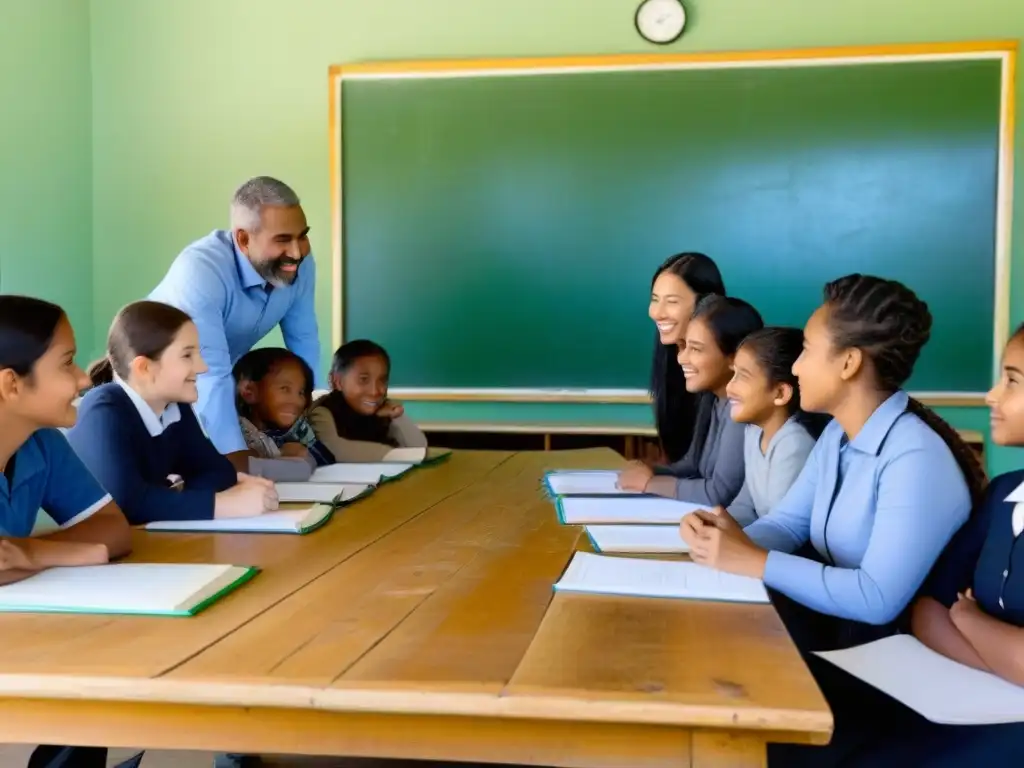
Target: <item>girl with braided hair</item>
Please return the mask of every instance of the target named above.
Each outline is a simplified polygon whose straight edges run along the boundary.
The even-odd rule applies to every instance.
[[[825,285],[824,302],[806,324],[803,351],[794,365],[802,409],[833,416],[794,485],[770,513],[742,530],[724,510],[695,513],[684,520],[680,529],[694,560],[726,571],[763,579],[797,646],[804,652],[850,647],[895,633],[907,609],[945,546],[967,519],[973,502],[984,493],[984,475],[972,451],[945,422],[901,390],[931,332],[932,318],[927,305],[902,283],[854,273]],[[837,680],[838,670],[808,654],[807,662],[832,706],[837,726],[829,752],[848,756],[888,727],[900,727],[877,700],[885,698],[852,678]],[[829,757],[819,748],[812,748],[811,765],[830,765]],[[799,764],[799,749],[787,748],[786,764]]]

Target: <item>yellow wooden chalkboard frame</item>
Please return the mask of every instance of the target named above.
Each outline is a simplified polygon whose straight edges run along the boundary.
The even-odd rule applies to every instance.
[[[529,73],[540,75],[577,71],[804,66],[968,59],[999,59],[1002,64],[1002,88],[1000,117],[995,259],[993,375],[998,371],[999,360],[1010,331],[1010,283],[1017,40],[836,47],[761,51],[607,55],[461,60],[374,62],[334,65],[329,68],[329,149],[332,255],[331,339],[335,349],[343,340],[342,286],[344,277],[342,201],[342,87],[347,80],[362,79],[421,78],[500,75]],[[450,401],[640,403],[649,402],[648,394],[640,390],[533,389],[392,389],[395,395],[407,400],[443,400]],[[914,394],[931,406],[983,406],[984,393],[923,392]]]

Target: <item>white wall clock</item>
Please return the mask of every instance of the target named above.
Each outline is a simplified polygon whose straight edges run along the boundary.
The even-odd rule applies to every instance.
[[[640,35],[649,42],[662,45],[674,42],[681,36],[686,24],[686,11],[681,0],[643,0],[637,10],[635,18],[635,26]]]

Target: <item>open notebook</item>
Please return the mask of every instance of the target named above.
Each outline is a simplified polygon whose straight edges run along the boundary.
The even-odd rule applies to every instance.
[[[338,482],[320,482],[310,481],[293,483],[287,482],[280,482],[275,485],[280,503],[297,503],[330,504],[337,506],[348,504],[372,492],[375,486],[366,484],[346,484]]]
[[[451,450],[437,447],[400,447],[390,450],[382,459],[382,463],[404,463],[424,466],[444,461],[451,456]]]
[[[375,462],[377,463],[339,463],[318,467],[311,476],[310,482],[316,483],[378,484],[397,478],[412,469],[416,465],[409,463]]]
[[[286,510],[250,517],[204,520],[180,521],[161,521],[150,523],[145,526],[146,530],[155,531],[227,532],[242,533],[277,533],[306,534],[323,526],[329,521],[333,513],[333,505],[324,503],[312,505],[304,509]]]
[[[656,524],[665,525],[678,524],[684,516],[703,507],[692,503],[652,496],[557,496],[555,500],[556,510],[560,521],[565,524]]]
[[[182,616],[194,615],[252,578],[259,569],[229,565],[195,564],[136,564],[131,563],[80,567],[56,568],[43,571],[22,581],[0,587],[0,612],[119,614]]]
[[[950,725],[975,725],[1024,722],[1024,689],[987,672],[971,668],[932,651],[911,635],[896,635],[845,650],[816,653],[821,657],[899,701],[932,722]]]
[[[564,470],[544,473],[543,485],[547,493],[551,496],[616,496],[623,495],[630,496],[645,495],[641,493],[630,491],[625,491],[617,487],[619,472],[606,470]]]
[[[561,579],[554,586],[554,590],[626,596],[690,599],[729,602],[769,603],[767,591],[760,580],[726,573],[688,562],[609,557],[577,551]]]
[[[678,525],[588,525],[585,530],[595,550],[600,553],[668,554],[689,552],[689,547],[681,538]]]

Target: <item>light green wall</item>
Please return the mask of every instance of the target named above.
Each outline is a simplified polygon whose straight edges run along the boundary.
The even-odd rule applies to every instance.
[[[227,199],[238,182],[259,172],[281,176],[300,191],[311,224],[313,245],[323,264],[317,302],[325,340],[329,340],[329,236],[326,79],[327,65],[360,60],[652,51],[634,32],[632,18],[638,0],[294,0],[288,4],[275,0],[92,0],[94,322],[95,337],[100,340],[117,306],[146,294],[184,243],[225,223]],[[1024,2],[1017,0],[688,0],[691,28],[671,50],[749,49],[1024,37]],[[1014,246],[1013,321],[1024,319],[1024,233]],[[993,469],[1004,470],[1016,460],[1003,450],[994,454]],[[1024,232],[1024,195],[1017,195],[1015,231]],[[956,422],[972,428],[985,419],[975,411]],[[1017,145],[1024,148],[1024,130],[1018,130]]]
[[[3,0],[0,15],[0,235],[0,292],[30,294],[60,303],[69,313],[85,358],[93,347],[91,168],[91,91],[89,42],[89,6],[82,0]]]

